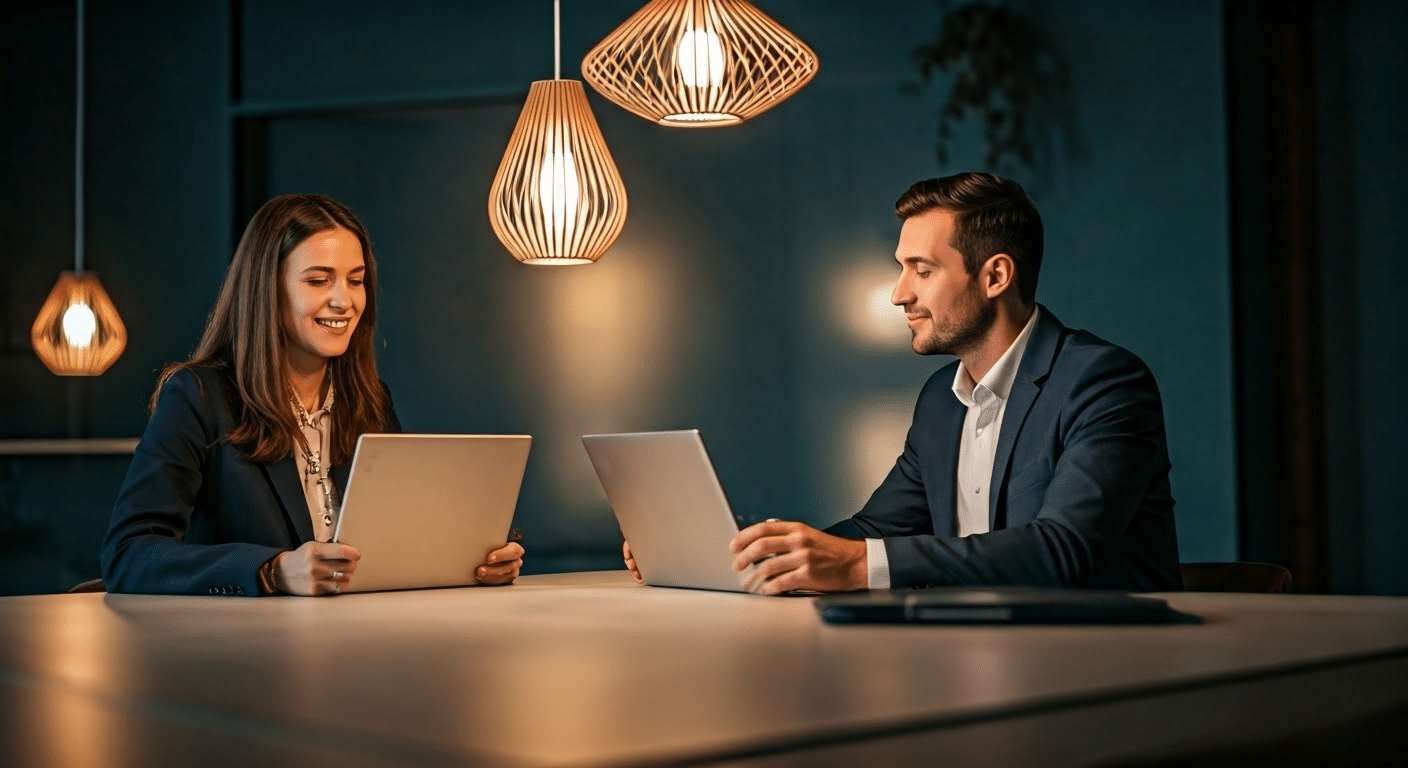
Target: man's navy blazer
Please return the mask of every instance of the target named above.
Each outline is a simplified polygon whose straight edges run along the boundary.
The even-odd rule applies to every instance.
[[[173,374],[161,388],[153,415],[137,447],[113,511],[101,555],[104,586],[108,591],[141,593],[259,595],[257,571],[266,560],[314,538],[310,514],[293,455],[270,463],[255,462],[225,439],[237,424],[241,400],[230,370],[222,367],[192,367]],[[337,487],[345,489],[351,466],[342,464],[329,469]],[[388,431],[401,431],[392,409]]]
[[[891,472],[858,513],[826,530],[851,538],[883,538],[893,586],[1025,584],[1148,591],[1181,589],[1181,581],[1162,404],[1153,374],[1137,356],[1086,332],[1066,328],[1042,306],[1005,407],[990,483],[990,532],[956,537],[956,469],[966,408],[950,391],[958,362],[936,371],[921,391],[904,448]]]

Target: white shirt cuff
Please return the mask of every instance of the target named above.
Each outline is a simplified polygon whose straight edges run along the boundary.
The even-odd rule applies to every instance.
[[[865,539],[867,550],[867,566],[868,588],[872,590],[882,590],[890,588],[890,576],[887,552],[882,539],[869,539]]]

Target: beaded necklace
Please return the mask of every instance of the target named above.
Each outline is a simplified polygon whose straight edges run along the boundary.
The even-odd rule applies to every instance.
[[[322,519],[325,525],[332,526],[338,506],[336,498],[336,491],[331,478],[322,464],[321,445],[317,451],[312,450],[304,434],[297,444],[305,460],[307,475],[317,476],[317,483],[321,491],[323,512]],[[314,429],[319,429],[297,395],[290,391],[290,401],[294,406],[302,424]],[[326,408],[329,418],[331,413],[333,392],[332,384],[330,381]]]

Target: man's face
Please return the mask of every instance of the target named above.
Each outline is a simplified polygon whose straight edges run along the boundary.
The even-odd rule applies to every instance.
[[[959,356],[979,345],[996,321],[996,304],[982,294],[977,275],[969,275],[964,267],[962,254],[951,245],[955,222],[954,213],[942,210],[933,210],[909,218],[903,224],[896,253],[902,271],[891,297],[892,303],[903,307],[912,333],[912,348],[921,355],[948,354]]]

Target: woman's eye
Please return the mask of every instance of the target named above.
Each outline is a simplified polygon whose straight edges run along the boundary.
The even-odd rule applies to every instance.
[[[324,278],[311,278],[306,281],[309,285],[316,286],[322,286],[327,284],[328,280]]]
[[[365,281],[361,279],[353,279],[349,280],[349,284],[354,287],[362,287]]]

